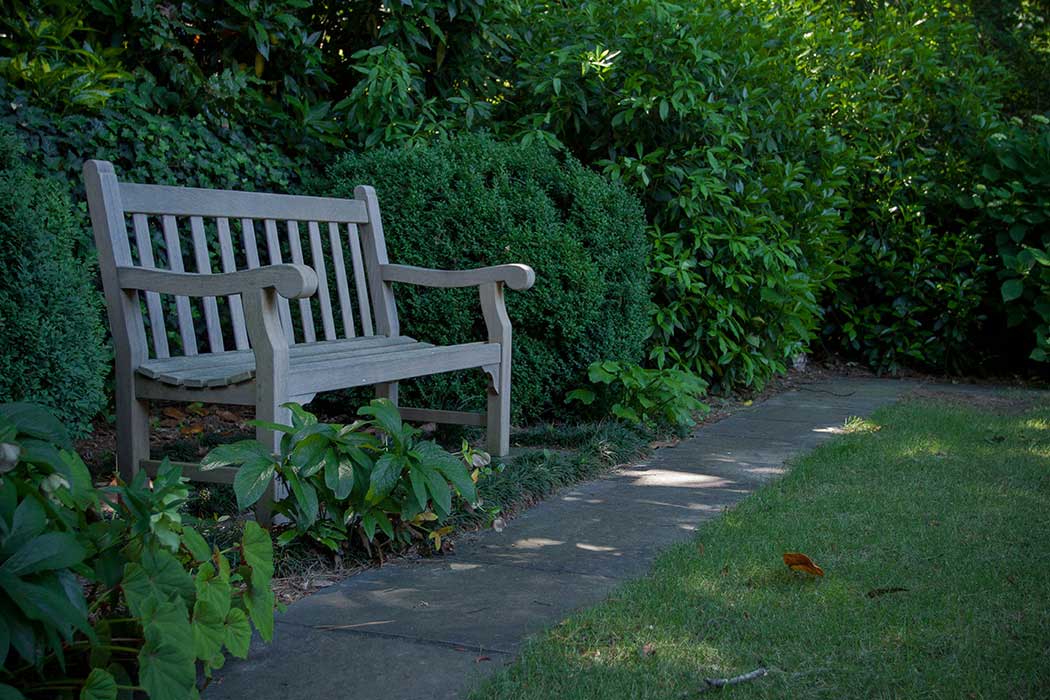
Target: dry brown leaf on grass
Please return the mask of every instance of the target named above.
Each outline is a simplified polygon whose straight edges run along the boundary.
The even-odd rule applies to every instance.
[[[175,420],[180,421],[187,417],[185,413],[181,410],[177,408],[173,407],[167,407],[163,409],[162,413],[166,416]]]
[[[820,577],[824,577],[824,571],[817,565],[805,554],[798,552],[785,552],[783,555],[783,561],[792,571],[802,571]]]

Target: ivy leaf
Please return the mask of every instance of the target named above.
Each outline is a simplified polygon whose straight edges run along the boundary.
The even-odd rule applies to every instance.
[[[139,667],[139,683],[152,700],[185,700],[194,694],[196,681],[196,671],[194,651],[194,637],[185,605],[181,600],[158,602],[150,600],[142,612],[143,630],[146,641],[138,655]]]
[[[197,658],[203,660],[208,660],[221,653],[226,634],[223,613],[208,600],[198,599],[194,605],[193,611],[192,624],[194,643],[194,652]]]
[[[82,688],[79,696],[80,700],[116,700],[118,692],[117,683],[116,679],[107,671],[101,668],[94,668],[88,676]]]
[[[245,526],[242,542],[242,552],[245,563],[252,569],[251,586],[268,589],[274,572],[273,553],[273,546],[269,532],[261,527],[255,521],[248,521]]]
[[[225,633],[225,645],[234,656],[242,659],[247,658],[251,637],[251,628],[246,613],[238,608],[232,608],[226,618]]]
[[[143,553],[141,563],[131,562],[125,565],[122,586],[129,609],[135,617],[145,617],[145,611],[151,606],[151,602],[157,604],[174,599],[191,600],[195,592],[194,581],[174,556],[163,549],[153,552],[147,550]]]

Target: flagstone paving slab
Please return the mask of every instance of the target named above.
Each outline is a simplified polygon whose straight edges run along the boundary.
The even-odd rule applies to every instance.
[[[605,477],[565,489],[510,521],[502,532],[489,531],[460,537],[454,554],[431,559],[398,561],[360,574],[291,605],[278,619],[275,641],[267,646],[255,639],[248,661],[230,661],[204,695],[205,700],[228,698],[259,700],[320,697],[385,699],[462,697],[486,674],[511,661],[525,638],[608,596],[624,580],[644,575],[661,549],[689,538],[697,528],[784,471],[789,460],[840,433],[847,418],[867,415],[919,385],[908,381],[844,379],[822,382],[783,394],[705,426],[674,448],[661,449],[647,462],[621,469]]]

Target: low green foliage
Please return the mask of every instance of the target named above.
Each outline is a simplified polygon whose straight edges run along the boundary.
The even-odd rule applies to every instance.
[[[769,675],[723,692],[746,698],[866,697],[876,692],[887,697],[1045,697],[1050,690],[1050,670],[1044,658],[1050,639],[1050,528],[1046,465],[1050,454],[1050,408],[1042,396],[1037,408],[1024,409],[1033,396],[996,396],[995,410],[934,402],[910,402],[846,425],[848,434],[796,462],[790,473],[699,530],[696,539],[660,556],[650,577],[625,585],[606,602],[557,625],[525,648],[519,660],[480,687],[471,697],[510,700],[529,698],[660,700],[699,696],[707,678],[726,678],[765,667]],[[821,580],[788,570],[780,558],[787,551],[803,551],[826,571]]]
[[[601,398],[593,389],[577,389],[569,393],[567,401],[576,401],[588,405],[609,406],[612,414],[633,424],[652,423],[684,428],[694,425],[696,416],[707,412],[708,408],[700,399],[706,392],[708,383],[692,373],[671,368],[657,369],[646,369],[634,364],[606,361],[592,364],[587,373],[592,384],[610,387]]]
[[[341,158],[329,172],[328,194],[352,197],[354,185],[373,182],[383,209],[384,228],[391,259],[400,263],[448,269],[464,269],[504,263],[530,263],[537,271],[536,286],[525,292],[507,292],[508,313],[514,324],[513,404],[519,418],[530,420],[558,405],[567,392],[582,381],[588,365],[598,360],[635,361],[641,359],[647,330],[648,288],[644,218],[636,200],[619,185],[613,185],[570,158],[557,159],[543,144],[521,146],[498,143],[487,137],[463,137],[425,147],[396,149],[382,148]],[[475,290],[436,290],[400,285],[395,289],[402,332],[431,343],[451,344],[484,340],[486,332]],[[455,409],[484,405],[484,374],[442,375],[414,382],[431,406]],[[410,383],[405,392],[407,406],[418,396]]]
[[[1028,336],[1025,342],[1029,348],[1034,334],[1034,347],[1030,353],[1031,360],[1050,362],[1050,125],[1046,117],[1033,117],[1032,123],[1026,126],[1019,119],[990,138],[990,159],[981,169],[981,181],[976,184],[972,193],[960,197],[960,204],[967,208],[978,208],[984,218],[981,223],[989,228],[999,260],[998,273],[999,288],[1008,323],[1022,328]]]
[[[90,421],[104,405],[103,381],[106,375],[107,355],[103,345],[100,296],[93,286],[87,262],[74,254],[80,232],[71,203],[60,182],[34,175],[24,164],[22,142],[6,128],[0,127],[0,270],[4,270],[0,283],[0,401],[33,401],[51,406],[78,436],[86,431]]]
[[[151,482],[143,470],[129,483],[95,489],[87,468],[73,450],[63,424],[39,406],[17,403],[0,406],[0,660],[0,690],[5,698],[51,698],[79,692],[82,699],[115,700],[120,692],[141,691],[154,700],[183,700],[197,695],[198,665],[207,676],[223,665],[226,653],[245,658],[254,625],[265,641],[273,637],[273,551],[269,533],[249,521],[239,542],[225,550],[209,544],[179,513],[189,491],[179,469],[165,462]]]
[[[371,542],[379,531],[398,547],[429,535],[430,524],[440,525],[452,512],[454,495],[472,504],[477,498],[473,479],[467,466],[474,454],[467,454],[467,463],[431,442],[418,440],[419,430],[403,423],[395,406],[387,399],[375,399],[359,413],[369,418],[346,425],[324,423],[297,404],[287,404],[292,414],[292,425],[264,424],[282,433],[281,452],[275,459],[264,445],[251,439],[213,449],[202,462],[203,470],[233,465],[239,468],[233,485],[240,509],[253,506],[276,480],[289,488],[290,496],[275,503],[276,512],[288,518],[293,525],[277,538],[282,545],[304,535],[337,552],[357,529]]]

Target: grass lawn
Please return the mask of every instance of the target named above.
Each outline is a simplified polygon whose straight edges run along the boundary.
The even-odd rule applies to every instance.
[[[1050,697],[1050,401],[1033,406],[1030,399],[986,407],[923,400],[906,402],[851,425],[848,434],[799,460],[788,475],[700,530],[693,542],[665,552],[649,577],[626,585],[606,603],[570,618],[527,646],[519,661],[488,681],[470,697],[475,700],[525,698],[683,698],[721,694],[763,698],[1045,698]],[[827,573],[823,579],[789,571],[780,560],[785,550],[807,552]],[[766,677],[701,695],[705,677],[731,677],[759,667],[770,669]],[[879,595],[871,592],[890,588],[908,589]]]

